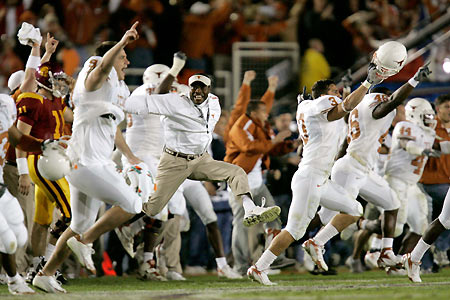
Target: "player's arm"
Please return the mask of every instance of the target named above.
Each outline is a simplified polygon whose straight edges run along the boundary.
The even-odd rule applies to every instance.
[[[137,164],[143,161],[141,161],[141,160],[134,155],[124,139],[122,132],[120,128],[120,123],[116,131],[115,140],[115,144],[116,146],[119,150],[127,159],[130,164]]]
[[[40,44],[36,43],[33,43],[30,55],[27,61],[25,71],[25,75],[24,79],[19,88],[22,93],[25,92],[35,92],[37,88],[37,85],[35,79],[35,74],[36,70],[40,64]]]
[[[169,93],[171,89],[173,82],[177,77],[179,73],[182,69],[184,66],[187,58],[186,55],[182,52],[180,51],[176,53],[175,52],[173,60],[173,64],[168,74],[156,88],[155,90],[155,94],[162,94]]]
[[[94,91],[100,88],[109,76],[110,72],[114,65],[116,59],[120,53],[127,45],[133,41],[138,39],[139,36],[137,32],[136,28],[139,22],[135,22],[129,30],[125,33],[120,41],[109,50],[106,52],[101,61],[88,75],[85,82],[85,86],[87,91]]]
[[[57,40],[48,33],[47,34],[47,38],[45,46],[46,51],[41,59],[40,63],[43,64],[49,61],[50,61],[51,56],[53,55],[56,50],[59,43],[59,41]]]
[[[73,112],[67,105],[64,109],[63,115],[64,119],[64,122],[69,123],[73,123],[74,117]]]
[[[24,195],[28,195],[30,188],[31,184],[31,180],[29,176],[29,173],[27,159],[27,152],[26,152],[17,148],[15,149],[16,155],[16,160],[19,177],[19,192]],[[18,119],[17,126],[18,130],[23,134],[28,135],[31,133],[32,126]]]
[[[33,137],[29,135],[24,134],[20,131],[18,130],[16,126],[15,127],[14,125],[9,128],[8,133],[8,139],[10,144],[14,147],[19,149],[23,151],[32,152],[38,152],[42,150],[42,148],[41,148],[43,140],[38,139]]]
[[[410,94],[415,87],[422,81],[428,77],[431,72],[428,67],[429,63],[428,62],[418,70],[414,76],[406,83],[403,85],[392,94],[388,101],[379,103],[373,111],[372,115],[374,119],[380,119],[386,116],[398,106],[403,103]]]
[[[361,101],[371,86],[379,83],[382,80],[377,77],[376,72],[377,72],[375,64],[370,64],[367,73],[368,75],[365,81],[354,91],[343,100],[340,104],[336,106],[328,112],[327,117],[327,121],[334,121],[339,119],[343,117],[354,109]]]

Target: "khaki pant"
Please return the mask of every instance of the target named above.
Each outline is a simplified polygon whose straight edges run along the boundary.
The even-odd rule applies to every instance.
[[[35,205],[34,200],[34,184],[31,185],[29,193],[26,197],[18,192],[18,181],[19,177],[17,167],[7,164],[4,165],[3,179],[9,191],[14,197],[18,199],[20,205],[23,211],[24,217],[24,222],[28,232],[28,240],[27,245],[31,250],[31,230],[33,223],[34,209]],[[31,261],[31,256],[26,254],[27,247],[22,248],[18,248],[16,254],[16,260],[18,272],[22,272],[25,271]]]
[[[163,255],[166,262],[166,269],[161,271],[164,276],[168,271],[174,271],[182,275],[182,270],[180,262],[181,239],[180,228],[180,215],[173,215],[175,216],[164,223],[164,227],[156,244],[163,242],[161,246],[163,250],[162,256]]]
[[[203,181],[227,181],[232,191],[236,198],[241,199],[241,196],[248,193],[250,196],[250,190],[246,173],[241,167],[221,161],[215,161],[207,152],[195,159],[191,160],[174,156],[167,153],[163,152],[158,166],[156,180],[156,191],[144,206],[144,210],[149,216],[154,216],[160,212],[168,202],[180,185],[187,179]]]

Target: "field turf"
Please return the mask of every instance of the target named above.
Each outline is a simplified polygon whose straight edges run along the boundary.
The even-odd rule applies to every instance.
[[[133,277],[108,277],[73,279],[65,287],[69,294],[47,294],[39,290],[36,295],[24,296],[13,296],[8,293],[7,286],[0,286],[0,299],[44,299],[48,300],[81,299],[118,299],[122,300],[133,299],[230,299],[381,299],[426,299],[430,300],[445,299],[450,299],[450,269],[446,268],[439,273],[423,275],[421,284],[413,284],[405,277],[388,277],[384,272],[374,271],[357,274],[350,273],[344,269],[336,276],[316,276],[305,273],[287,272],[269,277],[272,281],[277,282],[278,286],[265,287],[246,279],[238,280],[220,280],[214,275],[187,277],[188,281],[180,282],[157,282],[141,281]]]

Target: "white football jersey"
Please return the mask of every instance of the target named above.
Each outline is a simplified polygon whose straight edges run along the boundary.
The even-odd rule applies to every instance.
[[[158,160],[161,156],[164,144],[164,134],[161,122],[161,116],[150,114],[147,115],[143,114],[139,115],[133,114],[128,114],[127,118],[128,118],[126,134],[126,141],[133,153],[137,156],[150,154]],[[154,86],[150,84],[144,84],[144,89],[145,87],[150,94],[153,90]]]
[[[376,173],[381,176],[384,176],[385,172],[385,164],[388,158],[388,154],[381,154],[380,151],[380,147],[378,153],[378,158],[374,168],[375,173]],[[390,133],[388,133],[384,138],[383,142],[382,140],[382,145],[384,145],[389,149],[391,148],[392,144],[392,137]]]
[[[393,141],[392,146],[388,160],[386,163],[386,174],[400,179],[411,184],[416,184],[419,180],[422,174],[428,158],[427,156],[417,156],[409,153],[400,146],[400,139],[403,138],[413,140],[419,147],[423,147],[425,149],[431,149],[435,139],[435,132],[432,130],[425,130],[412,122],[404,121],[398,123],[395,127],[393,133]]]
[[[304,100],[298,105],[297,112],[297,122],[299,130],[303,143],[303,157],[298,167],[308,165],[328,173],[331,169],[334,163],[335,158],[344,139],[346,134],[346,125],[343,119],[336,120],[331,122],[327,120],[327,115],[329,111],[343,101],[336,96],[326,95],[313,100]]]
[[[364,96],[363,100],[353,109],[349,116],[348,125],[349,130],[348,134],[350,141],[346,152],[353,157],[363,165],[373,171],[378,158],[378,150],[380,147],[384,138],[387,134],[396,113],[395,109],[382,119],[374,119],[372,113],[377,105],[390,99],[387,95],[379,93],[372,93]]]
[[[4,94],[0,94],[0,184],[4,183],[3,182],[3,165],[4,165],[7,148],[8,136],[8,129],[13,125],[17,118],[16,107],[14,100],[8,95]]]
[[[119,82],[117,74],[114,68],[112,68],[108,78],[103,84],[101,88],[91,92],[86,90],[85,85],[85,81],[90,71],[92,71],[101,60],[101,57],[94,56],[87,60],[79,74],[75,87],[73,97],[75,107],[74,114],[73,132],[68,153],[72,160],[78,161],[84,165],[111,163],[111,156],[113,151],[115,135],[117,129],[117,125],[124,119],[124,114],[119,105],[123,104],[123,97],[128,97],[129,93],[128,89],[124,84]],[[107,117],[100,117],[103,115]]]

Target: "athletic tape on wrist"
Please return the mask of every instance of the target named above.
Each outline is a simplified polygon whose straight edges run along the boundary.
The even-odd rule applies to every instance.
[[[415,88],[419,83],[419,81],[415,80],[413,76],[412,78],[409,79],[408,83]]]
[[[37,69],[40,64],[40,57],[38,56],[29,56],[29,57],[26,64],[26,68],[28,68]]]
[[[28,166],[27,162],[27,158],[16,158],[16,160],[18,172],[19,175],[28,174],[29,174]]]
[[[361,84],[361,85],[367,88],[368,89],[370,89],[371,85],[371,83],[366,80]]]

